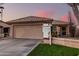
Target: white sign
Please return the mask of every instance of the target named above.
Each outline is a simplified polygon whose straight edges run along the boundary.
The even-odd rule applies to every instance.
[[[49,25],[50,24],[43,24],[43,37],[45,38],[49,38],[49,33],[51,29]]]

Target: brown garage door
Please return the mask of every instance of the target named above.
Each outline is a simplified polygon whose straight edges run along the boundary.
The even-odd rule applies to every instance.
[[[43,38],[42,27],[41,25],[37,26],[14,26],[14,37],[17,38],[24,38],[37,39],[42,39]]]

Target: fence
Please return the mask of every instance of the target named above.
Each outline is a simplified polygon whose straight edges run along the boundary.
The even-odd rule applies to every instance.
[[[71,38],[54,38],[56,37],[52,38],[52,43],[55,44],[62,45],[70,47],[79,48],[79,40],[78,40]],[[49,44],[49,40],[43,40],[43,43]]]

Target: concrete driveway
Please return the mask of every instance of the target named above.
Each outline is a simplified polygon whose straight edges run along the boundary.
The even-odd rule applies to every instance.
[[[31,39],[33,40],[27,39],[10,39],[6,40],[1,40],[0,43],[0,56],[24,56],[29,54],[40,42],[40,40],[35,40]]]

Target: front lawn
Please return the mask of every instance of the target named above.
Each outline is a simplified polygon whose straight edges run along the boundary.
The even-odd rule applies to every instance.
[[[75,48],[72,48],[64,46],[52,44],[51,46],[47,44],[40,44],[27,56],[78,56],[79,54],[79,49]]]

